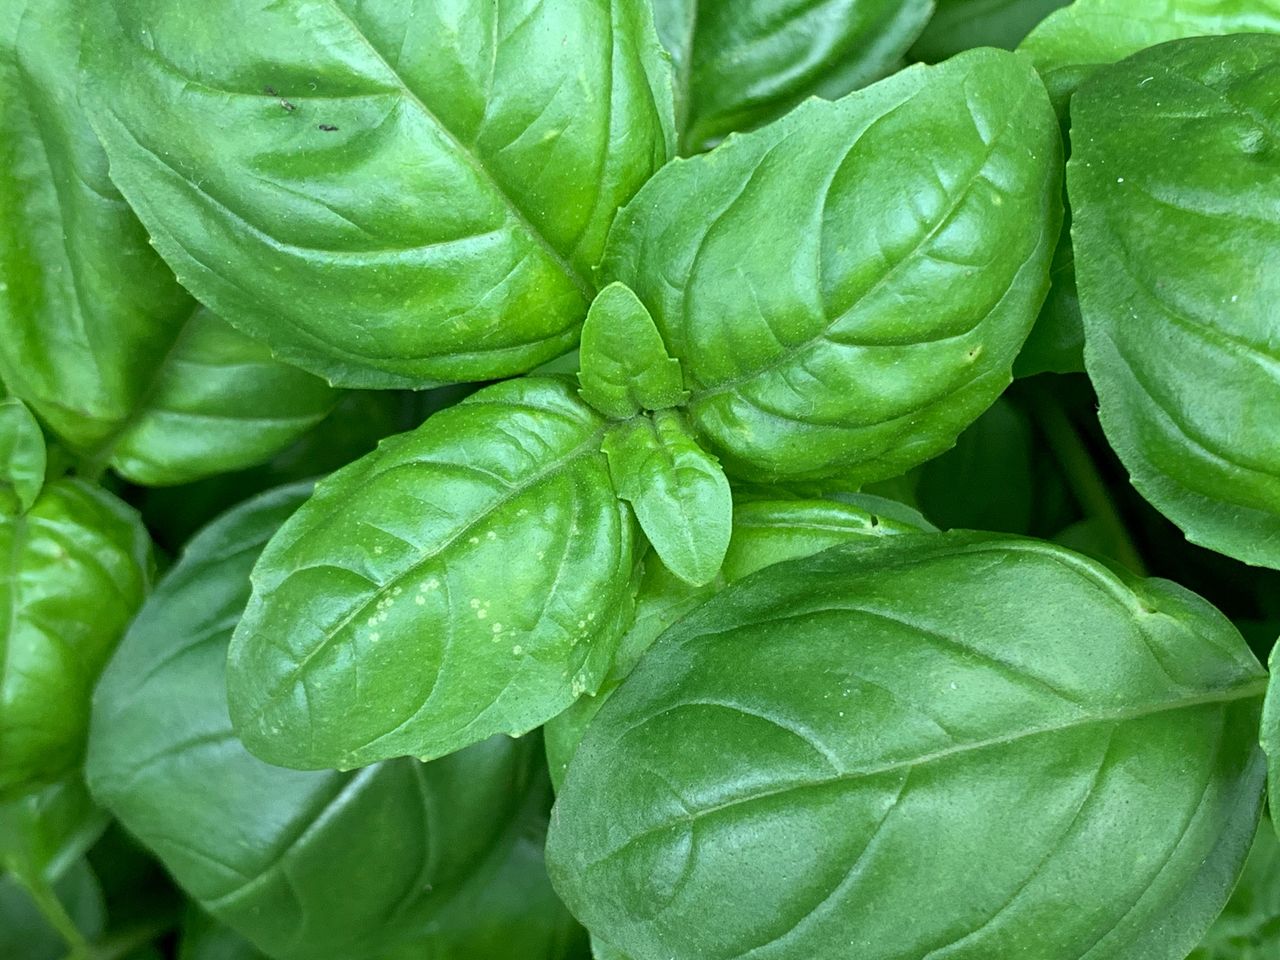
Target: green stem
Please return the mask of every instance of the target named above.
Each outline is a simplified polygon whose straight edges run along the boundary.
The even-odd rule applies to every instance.
[[[1065,478],[1086,516],[1102,527],[1110,544],[1110,553],[1114,558],[1135,573],[1146,577],[1146,567],[1119,514],[1089,452],[1076,429],[1058,402],[1042,390],[1030,394],[1030,400],[1048,444],[1062,467]]]
[[[44,876],[37,871],[16,870],[11,874],[15,879],[29,894],[48,923],[63,939],[70,948],[65,960],[89,960],[89,943],[74,922]]]

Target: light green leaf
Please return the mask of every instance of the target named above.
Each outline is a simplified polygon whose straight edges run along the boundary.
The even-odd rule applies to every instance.
[[[1270,112],[1280,94],[1275,64],[1280,56],[1280,35],[1195,38],[1161,46],[1099,72],[1072,100],[1074,154],[1067,173],[1075,220],[1073,227],[1089,375],[1098,391],[1103,427],[1140,493],[1182,529],[1190,540],[1252,564],[1280,567],[1280,421],[1271,413],[1280,406],[1280,356],[1275,335],[1280,325],[1280,274],[1258,266],[1280,255],[1280,158],[1271,146],[1279,132]],[[1150,163],[1153,150],[1161,152],[1161,163]]]
[[[1280,845],[1270,819],[1264,818],[1238,883],[1222,914],[1217,919],[1198,948],[1186,960],[1272,960],[1280,950]]]
[[[6,230],[0,233],[0,376],[71,449],[97,467],[109,465],[140,483],[177,483],[262,462],[324,416],[336,394],[318,379],[271,359],[269,352],[195,304],[152,249],[145,232],[108,177],[107,159],[81,106],[76,80],[81,24],[87,4],[79,0],[15,0],[0,10],[0,199]]]
[[[613,667],[596,695],[583,697],[544,726],[548,760],[553,782],[558,787],[589,723],[616,687],[625,679],[660,634],[729,583],[784,560],[807,556],[841,543],[874,543],[881,537],[932,530],[921,516],[900,519],[887,515],[870,502],[879,498],[856,496],[851,503],[825,499],[761,499],[734,504],[732,537],[718,578],[697,588],[676,577],[652,553],[646,559],[637,597],[634,621],[622,640]]]
[[[592,304],[582,331],[580,380],[582,397],[604,415],[617,419],[625,419],[645,410],[659,410],[678,405],[686,399],[679,362],[669,356],[651,316],[632,291],[622,283],[613,283],[600,292]]]
[[[1197,36],[1253,32],[1280,33],[1280,0],[1078,0],[1044,20],[1022,43],[1018,49],[1028,56],[1042,75],[1057,110],[1065,113],[1067,102],[1081,82],[1101,66],[1117,62],[1145,48],[1173,40]]]
[[[88,726],[90,697],[99,673],[150,586],[150,541],[135,512],[106,491],[79,480],[63,479],[47,485],[31,509],[20,517],[0,517],[0,555],[9,561],[0,568],[0,721],[0,798],[12,797],[65,776],[80,762]]]
[[[791,0],[653,0],[658,32],[674,63],[677,115],[682,134],[682,153],[697,152],[735,131],[750,129],[780,116],[810,96],[838,98],[891,72],[923,28],[933,8],[933,0],[822,0],[800,3]]]
[[[909,54],[913,59],[929,62],[939,62],[970,48],[985,46],[1013,49],[1043,19],[1055,10],[1068,4],[1072,0],[938,0],[936,11]]]
[[[872,548],[845,546],[769,568],[725,590],[664,634],[594,719],[563,783],[548,840],[548,865],[558,890],[588,929],[636,960],[695,956],[803,960],[832,957],[986,960],[996,957],[1179,959],[1192,949],[1225,902],[1253,837],[1262,800],[1262,757],[1253,741],[1266,675],[1230,622],[1203,600],[1166,581],[1131,579],[1047,543],[977,534],[889,537]]]
[[[733,139],[706,155],[671,164],[647,184],[614,226],[604,269],[608,278],[627,282],[648,308],[669,351],[682,362],[692,424],[732,478],[762,481],[838,478],[853,487],[901,473],[946,449],[1009,383],[1011,366],[1044,297],[1060,214],[1060,133],[1037,75],[1012,53],[981,49],[934,67],[913,67],[835,103],[811,101],[765,129]]]
[[[473,871],[503,835],[530,786],[537,745],[496,738],[427,766],[405,759],[371,766],[352,773],[293,771],[271,766],[248,754],[231,729],[224,683],[227,644],[249,594],[248,573],[270,535],[304,500],[308,488],[295,485],[247,502],[198,535],[143,609],[102,679],[96,696],[87,772],[93,792],[163,863],[175,880],[206,910],[279,960],[359,960],[419,935],[456,893],[465,888]]]
[[[45,443],[40,426],[22,401],[15,398],[0,398],[0,514],[15,514],[25,512],[35,501],[45,481],[46,461]]]
[[[184,284],[213,309],[287,359],[345,386],[420,387],[431,381],[491,379],[525,371],[573,347],[594,290],[593,272],[615,212],[673,152],[670,80],[643,0],[498,0],[478,5],[468,0],[290,0],[268,4],[247,0],[192,5],[184,0],[94,0],[86,31],[84,64],[96,128],[111,156],[113,177]]]
[[[602,448],[607,457],[611,480],[618,497],[631,504],[641,528],[662,562],[675,575],[696,587],[713,580],[725,556],[732,529],[732,493],[720,465],[698,445],[681,413],[662,409],[651,416],[640,416],[615,425],[605,435]]]
[[[630,510],[616,499],[600,447],[606,423],[580,400],[567,380],[524,378],[491,386],[432,417],[416,431],[386,440],[378,450],[320,483],[314,497],[277,533],[253,572],[254,594],[230,648],[230,708],[238,733],[251,750],[270,762],[303,768],[355,766],[394,756],[439,757],[496,733],[520,734],[541,724],[602,681],[631,614],[633,534]]]

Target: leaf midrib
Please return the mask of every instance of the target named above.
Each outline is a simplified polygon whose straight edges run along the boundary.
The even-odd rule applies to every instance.
[[[510,193],[502,185],[477,151],[470,150],[457,135],[426,103],[365,33],[359,22],[346,11],[338,0],[325,0],[328,4],[349,27],[355,36],[371,55],[388,73],[404,94],[428,119],[472,169],[488,183],[523,230],[564,273],[588,302],[594,298],[593,286],[532,222]]]
[[[1147,703],[1137,707],[1101,712],[1060,723],[1048,724],[1001,735],[954,745],[909,759],[894,760],[853,770],[839,770],[829,778],[796,782],[772,789],[732,798],[646,828],[634,834],[621,844],[587,864],[587,869],[594,868],[643,839],[670,829],[679,824],[690,824],[729,809],[805,790],[820,788],[905,770],[963,755],[1009,744],[1039,736],[1106,724],[1121,724],[1161,714],[1216,704],[1225,704],[1264,696],[1268,681],[1264,676],[1227,688],[1172,702]],[[684,705],[674,704],[673,709]]]

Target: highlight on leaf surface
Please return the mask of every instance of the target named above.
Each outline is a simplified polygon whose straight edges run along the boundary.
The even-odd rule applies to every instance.
[[[301,0],[269,4],[246,0],[194,5],[183,0],[126,0],[90,3],[83,64],[95,127],[112,161],[112,175],[183,284],[212,309],[289,360],[342,386],[420,388],[434,382],[491,379],[524,372],[572,347],[594,292],[593,274],[615,212],[675,151],[670,79],[644,0],[497,0],[485,3]]]
[[[253,595],[231,645],[228,679],[232,720],[248,748],[270,762],[301,768],[352,767],[396,756],[438,757],[496,733],[521,734],[542,724],[602,681],[631,615],[636,546],[630,509],[615,496],[601,444],[607,423],[580,399],[567,379],[526,378],[493,385],[432,416],[417,430],[388,439],[374,452],[318,483],[315,494],[274,536],[253,571]]]
[[[897,475],[946,449],[1009,383],[1011,366],[1043,300],[1060,217],[1060,134],[1041,83],[1031,68],[1011,53],[979,49],[934,67],[914,66],[834,103],[810,101],[764,129],[731,139],[708,154],[670,164],[649,181],[619,217],[610,235],[603,271],[607,279],[624,281],[644,303],[684,374],[690,420],[700,439],[735,479],[766,481],[837,478],[852,486]]]
[[[0,514],[17,514],[27,511],[35,501],[45,481],[46,453],[44,438],[39,425],[25,404],[15,398],[0,398]]]
[[[1266,675],[1232,625],[1208,603],[1169,582],[1122,576],[1074,553],[1036,541],[962,532],[886,538],[873,547],[844,546],[765,569],[727,588],[663,635],[592,721],[561,786],[548,843],[548,862],[558,891],[591,932],[632,960],[675,956],[809,958],[837,956],[986,958],[1008,956],[1183,958],[1221,909],[1253,838],[1262,799],[1263,763],[1255,738]]]

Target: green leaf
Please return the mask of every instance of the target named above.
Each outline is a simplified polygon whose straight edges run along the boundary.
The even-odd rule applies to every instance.
[[[666,567],[678,577],[696,587],[712,580],[720,568],[731,536],[733,503],[728,481],[716,460],[698,445],[681,413],[663,410],[648,416],[635,417],[609,428],[601,447],[607,456],[610,476],[618,497],[630,503],[643,532]]]
[[[419,430],[384,441],[378,450],[320,483],[313,498],[277,533],[254,570],[254,593],[231,647],[228,679],[231,713],[238,733],[251,750],[270,762],[304,768],[358,765],[394,756],[438,757],[496,733],[520,734],[545,722],[603,679],[631,613],[633,534],[630,510],[615,497],[601,443],[606,425],[574,392],[568,380],[525,378],[491,386],[430,418]]]
[[[1068,4],[1072,0],[938,0],[937,8],[924,31],[908,53],[913,59],[928,62],[939,62],[970,48],[986,46],[1014,49],[1037,24],[1055,10]]]
[[[611,236],[604,274],[627,283],[647,306],[669,351],[682,363],[692,425],[732,478],[767,482],[838,477],[851,487],[898,475],[942,451],[999,395],[1047,290],[1049,260],[1059,231],[1061,146],[1058,128],[1037,75],[1012,53],[981,49],[934,67],[914,67],[833,104],[813,100],[767,128],[730,140],[707,155],[671,164],[650,181],[619,218]]]
[[[1067,173],[1075,218],[1074,235],[1089,375],[1098,391],[1103,427],[1140,493],[1182,529],[1190,540],[1249,563],[1280,568],[1280,422],[1268,412],[1280,405],[1280,355],[1276,346],[1280,276],[1258,265],[1280,255],[1280,154],[1271,148],[1280,132],[1270,114],[1280,91],[1274,64],[1280,55],[1280,35],[1194,38],[1160,46],[1100,72],[1072,100],[1074,154]],[[1161,163],[1150,163],[1153,150],[1161,152]]]
[[[1018,49],[1028,56],[1042,75],[1057,110],[1064,114],[1068,99],[1083,80],[1101,66],[1119,61],[1145,48],[1173,40],[1198,36],[1253,32],[1280,33],[1280,0],[1078,0],[1044,20],[1022,43]]]
[[[1061,373],[1084,373],[1084,335],[1076,279],[1074,249],[1071,242],[1071,210],[1064,206],[1063,223],[1050,268],[1050,289],[1035,324],[1014,365],[1015,377],[1026,377],[1046,372]]]
[[[25,512],[35,501],[45,481],[46,461],[45,443],[40,426],[22,401],[15,398],[1,398],[0,403],[0,514],[15,514]]]
[[[1031,425],[1025,413],[1011,401],[1002,397],[959,437],[954,448],[921,468],[917,493],[920,510],[942,528],[974,529],[1023,534],[1031,533],[1032,503],[1037,491],[1033,482]]]
[[[152,249],[145,232],[108,177],[107,159],[81,106],[76,80],[83,6],[82,0],[15,0],[0,11],[0,161],[0,215],[8,226],[0,236],[0,376],[70,448],[96,466],[110,465],[137,483],[174,483],[262,462],[324,416],[336,394],[319,379],[272,360],[268,351],[195,304]]]
[[[106,827],[109,817],[93,803],[78,771],[63,781],[0,804],[0,866],[16,873],[53,880],[65,873],[72,863],[84,856]]]
[[[63,777],[79,763],[87,730],[91,692],[100,671],[150,586],[150,541],[135,512],[108,493],[81,480],[63,479],[47,485],[27,514],[14,518],[0,516],[0,556],[8,560],[0,569],[0,711],[0,798],[11,797]]]
[[[749,129],[780,116],[810,96],[838,98],[891,72],[928,21],[933,0],[821,0],[799,4],[791,0],[654,0],[654,13],[659,35],[674,61],[677,115],[682,134],[682,154],[699,151],[735,131]]]
[[[1126,577],[1047,543],[980,534],[888,537],[874,547],[846,546],[769,568],[728,588],[664,634],[595,718],[564,780],[548,840],[548,865],[558,890],[588,929],[636,960],[678,957],[860,958],[1129,957],[1176,960],[1193,948],[1226,900],[1254,833],[1262,797],[1262,758],[1253,741],[1266,675],[1230,623],[1206,602],[1169,582]]]
[[[623,638],[612,669],[596,695],[583,697],[544,726],[548,760],[553,782],[558,787],[589,723],[616,687],[629,675],[644,653],[662,633],[727,584],[763,568],[790,559],[811,555],[840,543],[856,542],[871,543],[882,537],[932,529],[922,517],[896,518],[881,512],[875,498],[856,496],[851,503],[825,499],[761,499],[734,504],[732,537],[718,578],[697,588],[672,574],[652,553],[646,559],[637,597],[635,619]]]
[[[1264,818],[1238,883],[1222,914],[1217,919],[1198,948],[1189,955],[1188,960],[1270,960],[1280,951],[1280,845],[1270,819]]]
[[[200,300],[287,359],[345,386],[420,387],[431,381],[488,379],[522,372],[573,347],[594,290],[593,272],[614,214],[674,149],[669,82],[646,3],[636,0],[503,0],[482,4],[440,0],[407,5],[397,0],[289,0],[265,5],[254,0],[193,4],[177,0],[93,2],[83,58],[95,126],[112,160],[112,176],[153,235],[157,248]]]
[[[175,880],[206,910],[280,960],[358,960],[416,935],[467,881],[474,869],[505,831],[529,787],[537,745],[496,738],[427,766],[408,760],[391,761],[350,773],[293,771],[271,766],[248,754],[231,729],[224,683],[227,645],[249,594],[248,573],[270,535],[304,500],[308,488],[295,485],[248,502],[198,535],[143,609],[102,679],[96,696],[87,772],[93,794],[159,857]]]
[[[582,331],[580,380],[582,397],[605,416],[624,420],[644,410],[659,410],[678,405],[686,399],[678,361],[669,356],[651,316],[633,292],[622,283],[612,283],[601,292],[592,304]]]
[[[0,875],[0,956],[17,960],[63,960],[68,957],[69,942],[55,927],[13,874]],[[60,911],[82,938],[91,938],[101,933],[106,921],[102,893],[92,871],[84,860],[76,860],[52,885],[51,893],[57,904],[53,909]]]
[[[228,927],[219,923],[202,910],[193,906],[188,908],[183,920],[181,938],[178,950],[177,960],[268,960],[258,951],[246,940]]]

